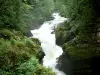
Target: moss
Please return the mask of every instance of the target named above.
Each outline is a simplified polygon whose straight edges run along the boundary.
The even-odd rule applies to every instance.
[[[72,18],[70,20],[70,22],[67,22],[63,24],[63,26],[57,28],[56,31],[57,44],[63,46],[65,52],[69,52],[72,56],[75,56],[85,58],[87,57],[88,59],[88,57],[97,56],[99,53],[98,49],[97,51],[98,45],[97,43],[96,45],[96,41],[94,37],[96,37],[95,35],[95,31],[96,27],[94,19],[95,15],[95,14],[92,4],[90,0],[79,0],[81,1],[75,0],[77,1],[72,0],[69,0],[65,1],[66,10],[65,12],[66,12],[65,16],[68,18]]]
[[[98,12],[96,12],[96,10],[98,11],[100,10],[97,10],[99,5],[98,6],[99,0],[94,1],[94,0],[62,0],[65,2],[63,3],[65,7],[64,14],[62,11],[61,15],[62,13],[65,17],[70,18],[70,21],[65,23],[64,25],[63,23],[63,26],[57,28],[56,31],[56,36],[57,40],[56,40],[58,45],[62,46],[65,53],[67,54],[69,53],[71,57],[73,62],[72,62],[75,67],[72,69],[74,70],[73,73],[76,69],[76,72],[73,74],[86,75],[90,74],[91,70],[91,68],[87,68],[83,66],[89,65],[87,66],[92,66],[89,61],[85,61],[87,60],[91,60],[91,58],[95,57],[99,57],[100,53],[99,49],[100,44],[96,42],[97,35],[96,37],[97,32],[96,30],[99,25],[99,19],[98,15],[99,16]],[[86,73],[84,70],[84,69],[87,71]],[[94,2],[93,4],[92,1]],[[94,8],[95,6],[95,10]],[[81,63],[82,62],[84,63]]]

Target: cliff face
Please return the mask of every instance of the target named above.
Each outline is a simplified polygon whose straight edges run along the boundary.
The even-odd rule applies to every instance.
[[[73,67],[73,74],[76,75],[89,75],[93,73],[91,72],[97,72],[93,69],[95,69],[94,65],[95,65],[97,66],[99,66],[99,64],[97,63],[97,65],[96,65],[96,64],[95,59],[98,62],[99,61],[100,57],[99,59],[100,51],[100,35],[99,37],[100,31],[99,33],[100,25],[99,27],[100,23],[100,16],[99,12],[100,8],[100,1],[98,0],[80,0],[80,1],[78,0],[74,1],[76,0],[71,0],[71,4],[70,2],[69,4],[70,0],[67,0],[66,5],[67,8],[66,9],[67,12],[66,15],[68,18],[71,18],[70,22],[67,22],[62,25],[62,26],[57,28],[56,31],[56,40],[57,38],[56,42],[57,44],[63,47],[64,52],[68,54],[68,52],[70,56],[72,61]]]

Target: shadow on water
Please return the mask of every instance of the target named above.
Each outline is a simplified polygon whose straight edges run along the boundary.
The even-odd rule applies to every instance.
[[[63,71],[66,75],[72,75],[72,64],[71,59],[69,55],[69,54],[64,53],[59,57],[57,66],[56,66],[59,70]]]

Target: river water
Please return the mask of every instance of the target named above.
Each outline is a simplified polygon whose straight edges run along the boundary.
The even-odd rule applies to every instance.
[[[36,38],[41,42],[41,45],[42,49],[45,54],[45,55],[43,59],[43,66],[47,67],[52,68],[52,69],[56,74],[57,75],[66,75],[64,72],[60,71],[56,68],[57,62],[57,58],[62,55],[63,51],[61,47],[57,45],[56,45],[55,30],[57,27],[58,26],[62,23],[68,20],[67,19],[67,18],[62,17],[58,14],[60,13],[53,13],[52,16],[53,17],[55,18],[53,20],[44,22],[39,29],[31,30],[31,32],[33,36],[31,37]]]

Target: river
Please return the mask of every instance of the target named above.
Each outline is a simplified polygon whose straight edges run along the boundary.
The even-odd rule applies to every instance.
[[[57,57],[58,59],[60,55],[61,56],[63,52],[62,48],[60,46],[56,45],[55,30],[57,27],[58,26],[62,23],[68,20],[69,19],[60,16],[59,13],[54,13],[53,12],[52,17],[54,17],[54,19],[49,21],[44,22],[40,27],[39,29],[31,30],[32,36],[33,34],[32,38],[36,38],[41,42],[41,46],[43,51],[45,54],[44,58],[43,59],[43,66],[47,67],[48,68],[52,68],[52,69],[56,74],[57,75],[66,75],[64,72],[60,71],[56,68],[57,62]]]

